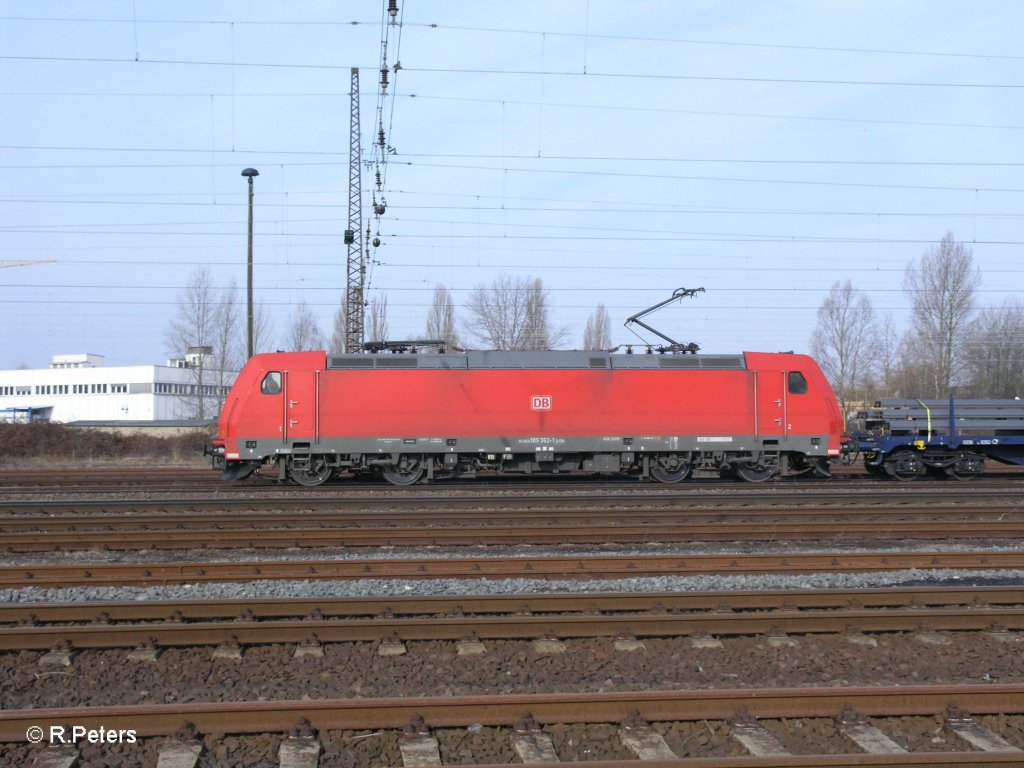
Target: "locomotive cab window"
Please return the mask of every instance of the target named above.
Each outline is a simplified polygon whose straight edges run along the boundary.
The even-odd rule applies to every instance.
[[[280,372],[274,371],[267,373],[263,379],[261,385],[261,393],[267,395],[277,395],[281,393],[282,389],[282,376]]]
[[[798,371],[793,371],[788,373],[788,392],[791,394],[806,394],[808,391],[808,384],[804,375]]]

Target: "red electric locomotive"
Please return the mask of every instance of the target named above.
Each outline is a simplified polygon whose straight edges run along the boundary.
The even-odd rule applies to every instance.
[[[816,363],[807,356],[784,353],[638,355],[580,351],[522,352],[474,351],[455,354],[328,354],[313,352],[259,354],[250,359],[233,385],[220,417],[218,438],[207,448],[226,479],[242,479],[263,466],[302,485],[320,485],[336,473],[377,473],[395,485],[408,485],[424,479],[473,476],[479,472],[526,473],[583,472],[632,475],[665,483],[680,482],[696,470],[712,470],[753,482],[800,473],[828,475],[828,458],[840,454],[841,414],[832,389]]]

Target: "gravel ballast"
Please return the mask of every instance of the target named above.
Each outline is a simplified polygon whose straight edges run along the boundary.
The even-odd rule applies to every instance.
[[[976,586],[1024,584],[1024,570],[909,569],[901,571],[859,573],[826,573],[791,575],[765,574],[670,576],[604,580],[474,579],[425,579],[403,580],[377,579],[340,580],[270,580],[135,587],[129,586],[106,586],[63,588],[30,587],[0,590],[0,601],[15,603],[228,599],[319,598],[524,594],[608,592],[699,592],[722,591],[883,588],[905,586]]]

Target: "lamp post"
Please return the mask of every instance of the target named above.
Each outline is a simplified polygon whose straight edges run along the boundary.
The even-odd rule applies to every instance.
[[[247,265],[247,355],[250,359],[254,353],[253,343],[254,321],[253,296],[253,178],[260,174],[255,168],[246,168],[240,174],[248,179],[248,242]]]

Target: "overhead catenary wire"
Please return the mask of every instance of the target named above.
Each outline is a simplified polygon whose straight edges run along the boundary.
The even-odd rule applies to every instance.
[[[621,103],[597,104],[544,101],[543,106],[573,109],[601,110],[615,112],[667,114],[815,122],[843,124],[848,123],[861,123],[875,125],[962,129],[1024,130],[1024,125],[958,122],[899,120],[862,117],[811,115],[778,113],[700,110],[661,106],[626,105]],[[74,92],[0,91],[0,95],[8,96],[107,97],[198,97],[229,96],[233,94],[197,92],[193,93],[121,92],[115,93],[93,92]],[[396,97],[414,99],[474,103],[504,104],[515,106],[542,106],[541,102],[524,99],[512,99],[504,100],[459,96],[444,96],[419,93],[411,93],[405,96],[396,93]],[[330,98],[347,95],[339,92],[250,92],[234,95],[245,96]],[[118,147],[110,151],[120,151]]]
[[[449,153],[403,152],[401,158],[546,161],[657,163],[684,163],[722,165],[788,165],[809,166],[830,165],[845,166],[991,168],[1011,168],[1024,167],[1024,162],[1014,161],[898,160],[807,158],[750,158],[599,155]],[[0,149],[89,151],[104,152],[110,151],[156,153],[223,154],[234,155],[243,154],[336,156],[341,158],[344,153],[333,151],[306,151],[235,149],[227,150],[160,148],[125,148],[0,146]],[[148,163],[25,164],[13,165],[0,165],[3,169],[91,168],[210,167],[234,167],[237,163],[184,163]],[[343,164],[339,161],[277,163],[281,165],[305,165],[326,166]],[[386,166],[386,158],[374,161]]]
[[[842,263],[855,278],[881,272],[890,285],[898,285],[901,267],[951,227],[987,258],[985,275],[1003,273],[996,266],[1010,266],[1005,274],[1016,275],[1007,255],[1019,246],[995,245],[1021,240],[1014,228],[1024,214],[1017,212],[1015,170],[1023,165],[1018,154],[1005,148],[1013,135],[1000,132],[1021,130],[1011,112],[980,109],[919,109],[917,99],[944,99],[949,94],[939,90],[934,97],[915,90],[894,106],[880,107],[870,91],[836,88],[834,93],[852,96],[841,108],[812,110],[796,115],[802,108],[768,96],[783,92],[767,84],[744,89],[722,86],[724,92],[756,95],[748,101],[717,104],[702,100],[697,88],[678,87],[679,98],[655,99],[643,96],[643,82],[626,79],[632,97],[610,99],[607,94],[627,89],[580,80],[551,80],[539,99],[521,98],[537,91],[527,75],[517,78],[487,74],[450,78],[409,70],[408,78],[405,67],[450,63],[443,58],[423,55],[438,49],[421,46],[422,38],[447,41],[453,53],[459,45],[470,51],[474,45],[517,47],[540,45],[534,39],[517,39],[515,35],[549,36],[547,54],[541,66],[526,66],[541,72],[572,68],[572,60],[554,49],[567,40],[578,47],[580,25],[569,21],[570,35],[558,23],[507,14],[475,17],[485,24],[461,23],[451,15],[433,27],[418,24],[426,14],[440,14],[442,9],[411,7],[406,21],[416,15],[419,21],[411,22],[405,44],[417,43],[415,52],[407,49],[401,69],[394,72],[404,25],[393,30],[379,63],[388,63],[390,106],[384,102],[374,127],[383,127],[387,139],[380,160],[383,177],[380,190],[392,209],[383,223],[390,248],[380,250],[377,284],[381,289],[401,291],[391,308],[420,306],[409,285],[454,279],[464,286],[487,279],[488,269],[533,270],[559,281],[582,284],[586,272],[601,270],[601,281],[621,291],[622,277],[643,269],[639,254],[659,261],[656,281],[671,271],[670,264],[684,270],[703,264],[719,278],[727,275],[730,264],[740,284],[745,273],[827,283],[828,267],[812,268],[811,263]],[[308,290],[323,298],[334,286],[317,272],[328,264],[339,235],[329,218],[339,210],[337,182],[331,178],[333,161],[342,161],[343,153],[315,130],[338,136],[333,124],[310,124],[310,133],[240,135],[229,151],[226,131],[215,127],[214,120],[225,120],[227,104],[214,94],[235,98],[255,115],[274,108],[310,110],[319,98],[331,99],[330,68],[322,75],[296,68],[293,72],[260,71],[227,55],[227,24],[247,25],[248,19],[199,21],[219,26],[207,47],[150,46],[151,32],[145,24],[160,23],[159,34],[168,37],[200,30],[173,27],[177,20],[125,19],[133,28],[112,28],[126,44],[115,53],[127,52],[132,32],[138,34],[131,52],[141,59],[153,58],[229,60],[238,73],[229,91],[226,72],[183,65],[157,68],[141,62],[122,65],[77,67],[82,73],[109,72],[113,77],[106,82],[83,80],[83,91],[96,92],[122,84],[121,93],[100,95],[97,104],[115,115],[118,110],[147,111],[151,102],[143,92],[158,91],[156,75],[175,74],[169,90],[196,91],[202,102],[202,130],[209,115],[209,146],[188,150],[189,133],[135,131],[119,143],[115,134],[68,132],[67,145],[84,145],[121,144],[91,156],[92,149],[45,146],[60,144],[65,136],[38,132],[40,146],[9,150],[2,160],[18,194],[1,201],[12,213],[6,220],[11,230],[0,230],[0,248],[13,257],[13,250],[53,250],[74,264],[174,264],[186,271],[194,265],[209,264],[219,282],[231,273],[231,219],[242,199],[220,181],[219,169],[241,164],[275,164],[282,173],[279,195],[276,183],[260,190],[257,229],[263,239],[267,281],[288,248],[288,270],[273,275],[269,296],[280,299],[289,285],[299,295]],[[957,83],[957,87],[1014,82],[997,58],[995,66],[977,65],[955,51],[882,51],[886,42],[899,39],[892,36],[865,37],[871,41],[861,49],[836,47],[836,53],[865,52],[877,48],[856,71],[839,59],[830,60],[827,34],[814,62],[827,62],[829,67],[808,66],[793,58],[752,74],[823,78],[833,75],[908,83],[924,81]],[[670,51],[703,44],[721,47],[722,57],[716,66],[714,50],[693,73],[707,75],[746,74],[743,70],[722,64],[726,55],[735,56],[744,41],[735,32],[719,41],[673,38],[670,28],[653,28],[633,27],[638,33],[602,34],[599,19],[587,27],[592,52],[587,69],[605,68],[624,76],[640,68],[640,55],[604,60],[600,40],[614,40],[620,50],[638,52],[656,45]],[[432,119],[442,112],[450,114],[449,125],[456,126],[461,114],[479,115],[484,122],[494,116],[488,104],[506,106],[510,141],[499,162],[483,131],[478,142],[460,137],[457,129],[439,141],[429,135],[434,125],[418,121],[425,115]],[[804,130],[823,142],[729,143],[713,144],[693,142],[687,128],[710,124],[699,116],[729,115],[740,129],[779,131],[779,137]],[[613,121],[621,115],[635,126],[627,133],[641,140],[620,144],[579,141],[571,144],[553,128],[560,109],[596,111],[573,116],[581,121]],[[274,64],[334,64],[347,57],[367,63],[374,56],[365,48],[335,46],[321,53],[310,47],[279,55],[274,47],[252,45],[241,58]],[[876,125],[914,127],[915,146],[909,147],[910,131],[894,129],[890,136],[903,140],[879,145],[879,151],[842,151],[839,147],[854,146],[833,139],[861,122],[867,133]],[[502,59],[489,50],[482,57],[453,57],[450,61],[466,71],[521,69],[515,58]],[[663,114],[668,121],[679,115],[679,144],[652,133],[646,143],[637,128],[648,115],[653,127]],[[534,155],[530,141],[521,141],[523,125],[532,126],[536,108],[544,109],[544,143]],[[786,51],[787,36],[800,43],[799,33],[750,36],[756,49]],[[99,44],[87,49],[74,47],[36,51],[13,48],[3,53],[107,54],[115,50]],[[183,193],[175,196],[145,190],[171,178],[183,182]],[[29,201],[28,191],[47,192],[46,183],[75,195]],[[24,101],[15,103],[20,110],[46,109],[45,102],[30,102],[31,93],[14,94],[13,84],[6,89]],[[69,92],[74,90],[24,78],[25,90]],[[583,288],[555,303],[560,307],[588,303]],[[487,196],[498,173],[513,180],[501,195]],[[674,232],[713,232],[718,239],[679,240]],[[35,143],[36,134],[8,132],[10,145]],[[963,36],[962,51],[988,50],[978,44],[985,36]],[[102,276],[92,281],[79,277],[84,268],[61,282],[103,283],[108,271],[92,272]],[[326,35],[337,42],[342,24],[325,15],[321,21],[334,26]],[[176,100],[169,107],[186,118],[193,102]],[[168,293],[183,281],[183,274],[166,272]],[[980,89],[963,98],[992,99],[1007,91],[984,92]],[[666,72],[685,74],[691,70],[666,59]],[[731,261],[730,252],[747,250],[750,262]],[[809,205],[797,199],[802,190],[809,190],[818,198]],[[374,42],[370,24],[361,21],[363,41]],[[920,42],[916,48],[954,48],[953,44]],[[787,92],[815,98],[825,90],[793,90]],[[304,91],[312,98],[297,103],[283,100]],[[57,179],[97,180],[89,184],[56,184]],[[104,189],[126,192],[122,199],[96,193]],[[772,267],[761,266],[770,256],[781,257],[786,249],[790,251]],[[498,210],[505,216],[501,239],[495,221]],[[825,240],[825,235],[847,235],[859,240]],[[730,249],[726,242],[763,243]],[[296,10],[295,26],[304,23],[301,4]],[[112,231],[110,239],[86,233],[101,230]],[[16,68],[27,73],[45,70],[31,65]],[[906,62],[877,58],[893,55],[909,57]],[[754,120],[793,120],[789,123],[750,123]],[[919,138],[946,141],[945,149]],[[430,189],[430,179],[451,179]],[[808,186],[813,182],[836,182],[836,186]],[[563,85],[569,93],[550,100]],[[795,46],[791,50],[815,50],[818,46]],[[604,170],[638,175],[603,175]],[[170,94],[152,93],[153,99],[168,98]],[[399,155],[387,154],[388,145],[399,150]],[[161,10],[139,4],[139,11]],[[192,76],[203,76],[204,81],[188,82]],[[206,169],[203,178],[190,168]],[[153,204],[168,209],[154,214]],[[401,94],[395,77],[402,73]],[[1006,45],[992,45],[997,55]],[[414,166],[398,166],[401,161],[413,161]],[[569,171],[597,171],[587,176]],[[375,146],[368,135],[363,147]],[[891,88],[879,90],[891,99]],[[44,182],[35,190],[28,182]],[[130,147],[134,141],[151,147]],[[746,177],[764,177],[751,184]],[[272,149],[253,149],[259,143]],[[104,172],[88,174],[90,167]],[[609,265],[617,256],[619,267]],[[418,93],[407,92],[413,83]],[[273,146],[288,147],[275,153]],[[565,226],[550,227],[557,220]],[[820,38],[803,37],[813,43]],[[58,65],[52,71],[69,69]],[[536,24],[537,29],[521,29]]]
[[[401,23],[399,17],[404,11],[404,5],[399,9],[397,0],[383,0],[381,9],[380,56],[378,75],[375,114],[375,140],[370,143],[370,160],[366,165],[374,170],[371,193],[372,217],[376,224],[376,236],[371,239],[370,217],[368,215],[364,247],[365,276],[367,291],[371,288],[376,260],[370,255],[371,244],[375,251],[381,242],[381,219],[388,207],[384,192],[387,182],[388,158],[395,151],[392,144],[394,92],[397,87],[399,65]],[[388,51],[392,30],[396,32],[394,77],[392,81],[388,55]],[[384,121],[389,85],[392,85],[388,127],[385,132]]]
[[[504,76],[537,76],[575,78],[592,78],[679,81],[722,83],[726,82],[823,86],[846,86],[869,87],[978,89],[1017,90],[1024,89],[1024,83],[872,80],[849,78],[800,78],[712,75],[698,75],[673,73],[590,71],[585,73],[568,70],[551,70],[415,67],[403,67],[406,71],[439,74],[462,74]],[[55,56],[0,54],[0,60],[17,61],[37,61],[118,64],[265,68],[328,70],[344,70],[352,67],[339,64],[330,64],[189,59],[68,56]]]

